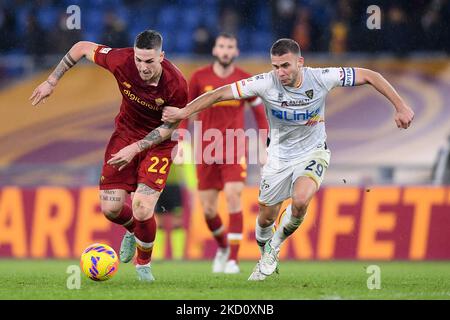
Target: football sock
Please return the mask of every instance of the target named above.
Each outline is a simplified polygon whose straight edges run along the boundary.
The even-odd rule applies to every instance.
[[[136,241],[137,253],[137,257],[136,261],[138,265],[143,265],[148,264],[151,260],[153,245],[156,235],[156,222],[154,214],[151,218],[142,221],[136,220],[135,233],[134,231]]]
[[[214,218],[210,219],[206,218],[206,222],[209,229],[212,233],[218,244],[220,248],[226,248],[228,245],[226,232],[221,220],[221,219],[218,213]]]
[[[304,217],[300,218],[294,217],[292,214],[292,207],[290,204],[286,209],[283,215],[280,217],[280,221],[271,242],[271,246],[274,248],[279,248],[283,241],[286,239],[300,226],[304,219]]]
[[[108,220],[109,220],[114,223],[121,225],[125,228],[131,233],[135,232],[134,231],[135,224],[135,220],[133,216],[132,210],[130,206],[126,204],[124,204],[122,209],[118,216],[114,218],[113,218],[106,216]]]
[[[229,218],[229,222],[228,241],[230,245],[230,253],[229,260],[233,260],[238,261],[238,255],[240,244],[241,239],[242,241],[243,221],[243,216],[242,211],[238,211],[240,212],[230,213]]]
[[[256,241],[260,250],[261,254],[263,253],[263,249],[266,242],[272,238],[274,233],[274,222],[273,224],[266,227],[261,227],[258,222],[258,218],[257,217],[256,222],[255,235]]]

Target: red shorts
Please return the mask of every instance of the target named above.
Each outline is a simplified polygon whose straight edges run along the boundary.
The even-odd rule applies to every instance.
[[[201,190],[213,189],[222,190],[226,182],[245,182],[247,173],[246,172],[246,164],[244,163],[242,164],[197,164],[198,189]]]
[[[111,137],[105,152],[104,162],[102,170],[102,174],[99,185],[101,190],[121,189],[132,193],[136,190],[138,183],[143,183],[157,191],[161,191],[164,189],[172,161],[172,152],[176,145],[164,143],[148,150],[140,153],[124,168],[120,172],[114,167],[106,163],[112,156],[110,155],[117,152],[135,141],[129,140],[121,136],[115,131]]]

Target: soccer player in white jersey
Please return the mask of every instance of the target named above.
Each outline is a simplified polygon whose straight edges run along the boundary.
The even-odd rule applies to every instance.
[[[261,258],[250,276],[249,280],[263,280],[277,269],[279,249],[282,243],[288,237],[300,226],[306,214],[308,205],[320,186],[330,161],[330,151],[327,147],[324,118],[325,98],[329,91],[336,87],[370,84],[391,102],[395,110],[394,120],[398,128],[409,128],[415,114],[385,78],[378,73],[371,70],[360,68],[313,68],[305,67],[298,43],[290,39],[279,39],[271,47],[271,55],[272,71],[230,84],[204,94],[191,102],[184,108],[166,107],[161,118],[165,122],[175,122],[195,114],[219,101],[237,99],[246,99],[257,95],[263,100],[270,129],[270,143],[268,147],[268,160],[263,168],[260,187],[259,204],[260,208],[256,223],[256,239],[262,254]],[[277,229],[274,232],[274,224],[283,201],[292,197],[292,202],[283,214]]]

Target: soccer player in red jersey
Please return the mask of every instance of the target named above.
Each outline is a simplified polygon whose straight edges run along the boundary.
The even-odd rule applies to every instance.
[[[246,178],[246,169],[245,150],[239,151],[238,145],[243,146],[235,141],[234,148],[227,150],[226,141],[226,129],[234,130],[244,129],[244,121],[245,101],[250,105],[258,125],[259,129],[269,130],[261,98],[252,98],[247,100],[232,100],[219,103],[199,114],[197,120],[201,121],[202,137],[206,137],[205,132],[210,129],[219,130],[223,138],[223,158],[213,162],[209,159],[203,159],[197,166],[197,171],[199,195],[207,226],[217,242],[218,248],[213,264],[213,272],[239,273],[238,258],[239,243],[242,238],[243,224],[243,218],[241,200],[241,196]],[[189,101],[193,100],[204,93],[245,78],[251,76],[239,68],[235,66],[234,60],[239,54],[238,46],[236,37],[227,33],[217,35],[212,53],[215,58],[215,62],[198,70],[192,75],[189,85]],[[222,189],[225,194],[229,216],[229,226],[226,232],[217,210],[218,195]],[[196,145],[201,145],[201,150],[196,150],[197,154],[205,155],[205,149],[210,148],[213,143],[222,143],[214,140],[210,142],[204,141]],[[179,127],[186,128],[188,123],[184,120]],[[227,157],[233,159],[227,162]]]
[[[172,160],[172,151],[177,142],[170,139],[161,142],[171,136],[178,124],[163,123],[161,119],[163,106],[173,105],[182,109],[187,104],[188,94],[187,82],[177,67],[165,58],[162,49],[162,37],[157,31],[147,30],[137,35],[133,48],[112,48],[85,41],[77,42],[64,57],[48,78],[34,90],[30,99],[33,105],[37,105],[51,95],[61,77],[80,60],[84,57],[110,71],[116,79],[122,98],[119,114],[115,117],[115,130],[111,137],[106,149],[100,182],[100,195],[102,212],[111,221],[127,228],[120,250],[120,261],[129,262],[133,257],[137,249],[136,268],[139,280],[146,281],[154,281],[150,265],[153,244],[156,234],[156,223],[154,215],[154,208],[161,192],[164,188]],[[131,209],[125,202],[128,193],[133,193]]]

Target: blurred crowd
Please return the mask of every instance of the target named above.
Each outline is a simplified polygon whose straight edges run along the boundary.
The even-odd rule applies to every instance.
[[[331,52],[337,54],[349,52],[389,52],[400,55],[406,55],[412,51],[450,51],[450,0],[386,0],[382,1],[368,0],[207,0],[200,1],[192,0],[44,0],[33,1],[16,0],[0,1],[0,53],[23,53],[39,56],[45,54],[61,54],[67,51],[76,40],[89,40],[115,47],[131,46],[135,35],[143,29],[151,28],[160,31],[165,38],[165,51],[177,54],[209,54],[215,34],[221,31],[231,32],[239,36],[241,52],[251,54],[265,54],[274,40],[283,37],[291,37],[299,42],[303,52]],[[68,17],[67,6],[77,4],[81,10],[81,29],[69,30],[66,23]],[[376,4],[381,8],[380,29],[368,29],[366,23],[370,15],[367,11],[367,6]]]

